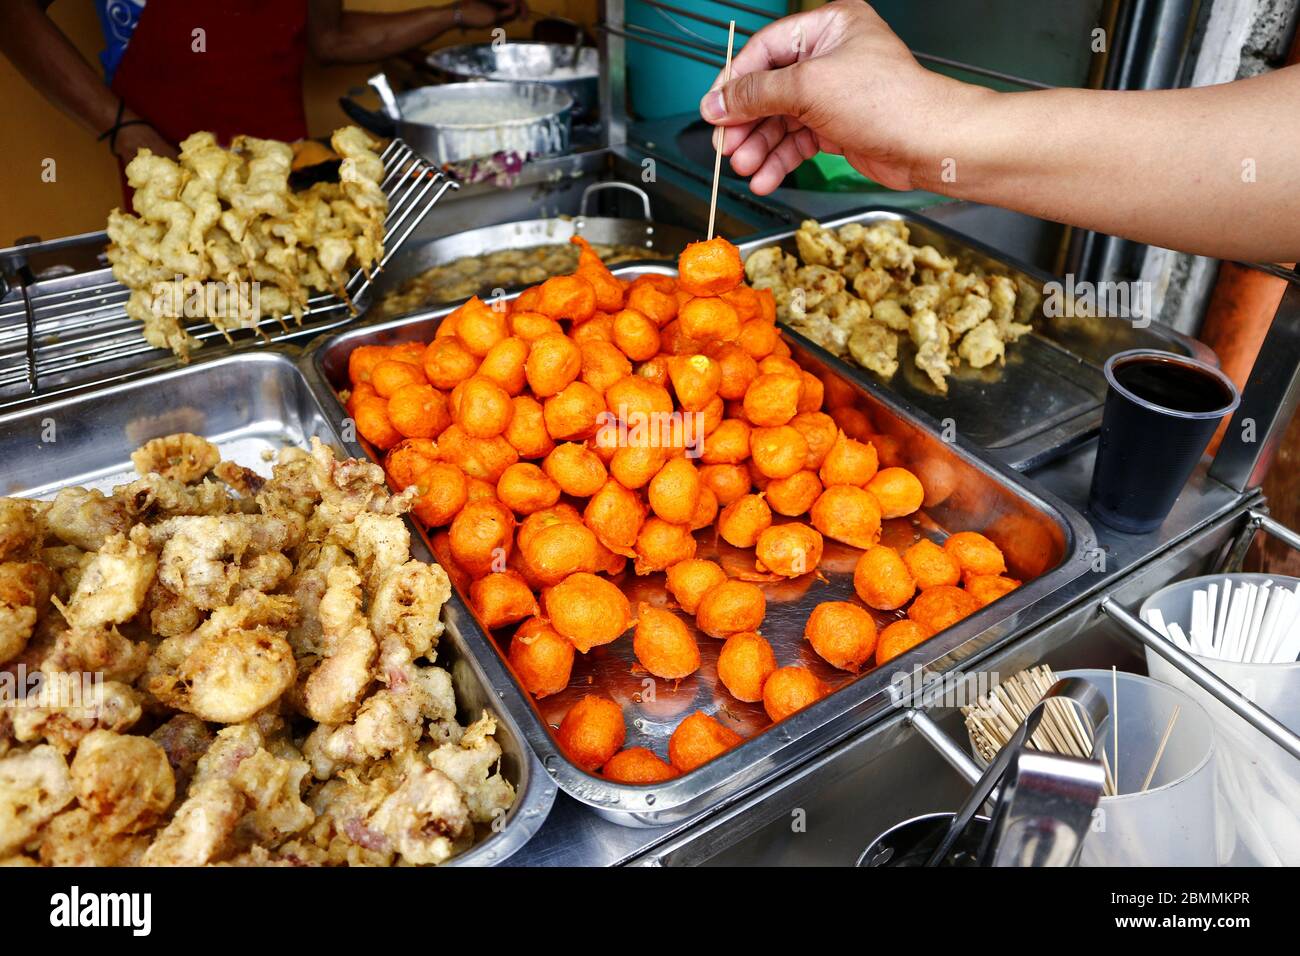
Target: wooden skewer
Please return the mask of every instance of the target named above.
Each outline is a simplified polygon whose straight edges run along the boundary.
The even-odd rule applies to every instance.
[[[725,137],[725,127],[715,127],[715,158],[709,214],[707,239],[711,240],[714,236],[715,228],[716,210],[722,159],[723,141]],[[735,27],[735,20],[730,20],[729,28],[726,61],[723,77],[724,84],[730,81]]]
[[[1154,776],[1155,772],[1162,757],[1180,712],[1180,705],[1175,705],[1161,740],[1159,744],[1152,763],[1145,777],[1141,790],[1143,793],[1147,790]]]
[[[1118,696],[1117,671],[1116,667],[1112,665],[1112,696],[1111,717],[1113,733],[1114,773],[1115,784],[1118,793],[1120,767],[1118,745]]]

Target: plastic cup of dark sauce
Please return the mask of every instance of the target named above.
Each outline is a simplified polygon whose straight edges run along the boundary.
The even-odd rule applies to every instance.
[[[1107,526],[1126,533],[1145,533],[1155,529],[1165,520],[1222,419],[1235,410],[1241,398],[1233,382],[1220,370],[1196,359],[1156,350],[1140,349],[1117,352],[1104,365],[1108,388],[1089,500],[1089,512]]]

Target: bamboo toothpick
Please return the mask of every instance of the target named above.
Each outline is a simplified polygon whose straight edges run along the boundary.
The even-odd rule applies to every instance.
[[[715,158],[709,214],[707,239],[711,240],[714,236],[715,229],[716,209],[723,152],[723,143],[725,136],[725,127],[715,127],[714,139],[715,143]],[[724,84],[730,81],[735,27],[735,20],[730,20],[729,27],[726,60],[723,77]]]
[[[1179,705],[1175,705],[1161,740],[1159,744],[1152,763],[1147,773],[1141,788],[1141,792],[1146,792],[1149,787],[1168,743],[1181,709]]]

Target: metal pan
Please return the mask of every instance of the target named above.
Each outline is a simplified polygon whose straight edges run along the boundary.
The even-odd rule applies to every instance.
[[[828,393],[868,414],[877,429],[898,439],[906,463],[937,491],[915,531],[941,540],[949,530],[983,530],[1002,544],[1014,573],[1027,582],[1019,589],[893,661],[890,666],[855,677],[833,669],[810,651],[802,636],[807,616],[820,601],[851,598],[856,550],[827,542],[821,574],[762,586],[769,604],[763,629],[781,664],[804,663],[836,691],[776,726],[769,724],[759,705],[739,704],[716,684],[716,662],[721,642],[701,636],[703,665],[697,673],[675,685],[646,683],[634,669],[631,641],[624,638],[577,661],[569,690],[535,703],[511,677],[494,687],[561,788],[611,821],[628,826],[659,826],[685,820],[802,761],[836,740],[889,713],[903,695],[897,681],[921,667],[931,677],[965,667],[1046,614],[1043,599],[1086,571],[1095,540],[1090,527],[1076,512],[995,461],[982,457],[964,438],[943,442],[930,426],[873,383],[860,381],[852,369],[797,335],[788,336],[795,358],[827,384]],[[571,704],[587,692],[607,693],[623,706],[628,726],[627,746],[648,746],[663,756],[670,733],[684,715],[702,708],[749,738],[744,744],[690,773],[658,786],[623,786],[583,772],[563,756],[551,733]],[[330,415],[345,416],[334,389],[347,385],[347,357],[356,346],[430,340],[448,308],[370,325],[317,341],[305,351],[300,364]],[[454,619],[464,641],[481,657],[507,650],[507,636],[493,636],[470,615]],[[633,601],[668,604],[662,574],[635,579],[629,574],[619,582]],[[725,565],[754,559],[700,532],[699,556],[717,556]],[[629,265],[615,274],[629,275],[651,271],[672,275],[673,269]],[[891,528],[891,534],[913,534],[906,526]],[[360,455],[366,450],[355,442],[348,451]],[[878,615],[880,624],[897,615]]]
[[[599,52],[593,47],[581,47],[582,35],[579,31],[577,38],[578,45],[527,41],[522,42],[462,44],[436,50],[425,59],[426,66],[454,80],[540,83],[560,89],[575,99],[574,121],[590,121],[596,117],[599,103],[598,85],[600,68]]]
[[[976,370],[964,365],[948,380],[948,395],[941,395],[912,363],[911,343],[900,343],[900,369],[888,381],[854,365],[854,374],[874,379],[895,395],[912,413],[919,413],[938,428],[950,420],[963,435],[1018,470],[1026,471],[1047,462],[1092,437],[1099,428],[1106,387],[1102,366],[1113,353],[1132,348],[1155,348],[1193,356],[1217,365],[1217,357],[1203,344],[1154,322],[1143,328],[1121,318],[1047,316],[1043,311],[1044,285],[1059,279],[920,215],[887,207],[871,207],[821,223],[832,230],[847,224],[901,221],[907,225],[913,246],[929,245],[957,260],[959,270],[1010,276],[1018,285],[1018,321],[1033,323],[1035,332],[1007,348],[1005,365]],[[743,259],[758,249],[776,245],[797,256],[794,229],[752,238],[739,245]]]
[[[269,467],[262,454],[290,445],[305,446],[313,435],[342,452],[344,444],[334,422],[312,394],[289,349],[271,350],[211,360],[157,374],[148,380],[125,383],[0,416],[0,461],[5,461],[2,495],[45,498],[70,485],[108,489],[136,478],[129,454],[147,440],[179,431],[190,431],[216,442],[225,458],[267,475]],[[438,647],[438,663],[451,671],[461,719],[489,708],[499,719],[496,737],[503,750],[502,771],[517,789],[517,798],[501,827],[447,865],[494,864],[512,855],[541,827],[557,795],[511,712],[500,707],[493,689],[503,680],[494,654],[473,651],[459,636],[465,628],[451,624]],[[433,561],[419,535],[412,534],[412,556]],[[466,613],[455,597],[444,612],[454,621]],[[491,665],[485,671],[475,654]]]

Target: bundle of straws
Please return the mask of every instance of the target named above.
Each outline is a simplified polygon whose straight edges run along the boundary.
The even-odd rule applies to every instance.
[[[1150,609],[1144,615],[1145,622],[1186,651],[1204,657],[1251,663],[1292,663],[1300,656],[1300,584],[1287,588],[1268,579],[1258,585],[1244,582],[1237,584],[1226,578],[1219,584],[1211,584],[1193,592],[1191,621],[1184,625],[1176,621],[1166,621],[1158,609]]]

